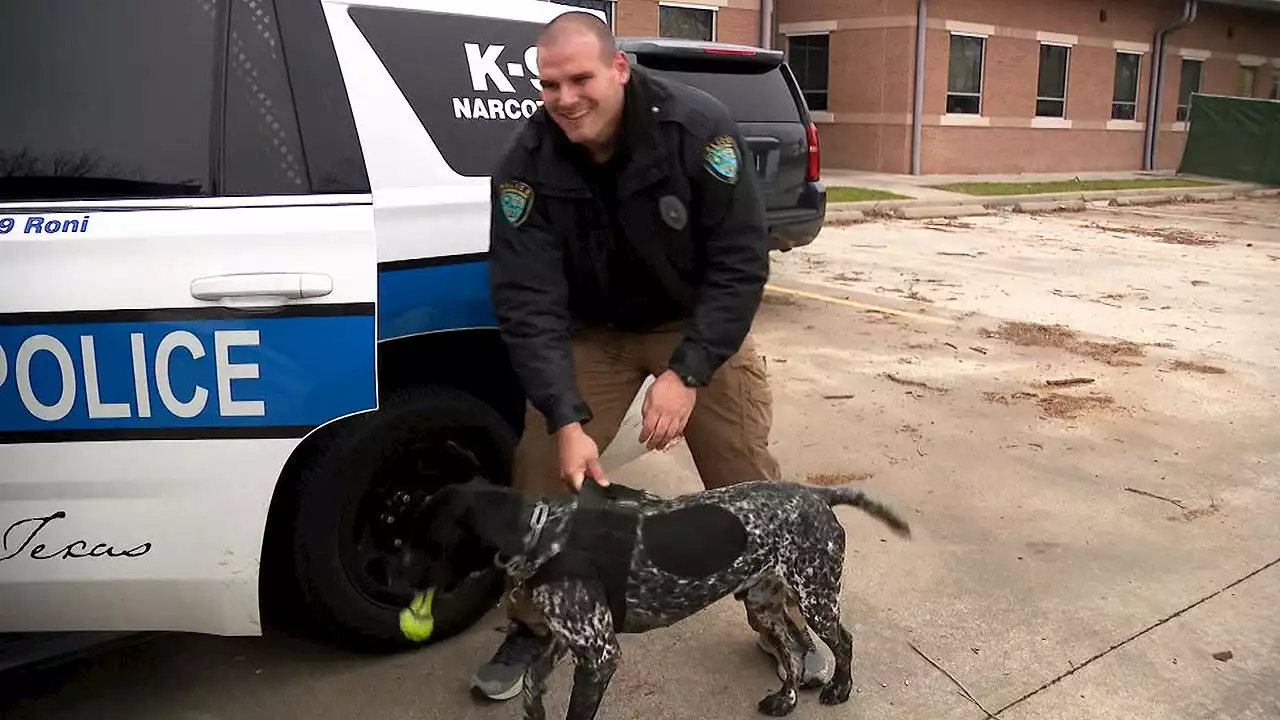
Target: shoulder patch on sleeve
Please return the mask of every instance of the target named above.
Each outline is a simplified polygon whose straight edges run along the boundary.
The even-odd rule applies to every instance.
[[[724,133],[714,138],[705,144],[702,151],[703,163],[707,170],[716,178],[729,184],[737,183],[741,163],[737,146],[732,137]]]
[[[503,215],[511,225],[518,227],[526,220],[532,207],[534,192],[532,187],[525,183],[517,181],[505,181],[499,187],[499,202]]]

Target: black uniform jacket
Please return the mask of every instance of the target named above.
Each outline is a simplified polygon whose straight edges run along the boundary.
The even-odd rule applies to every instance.
[[[489,265],[492,306],[513,364],[528,397],[547,420],[550,432],[574,421],[589,422],[592,413],[575,387],[569,338],[574,329],[593,326],[640,332],[683,320],[685,335],[669,360],[669,368],[695,383],[704,383],[740,348],[760,303],[768,272],[768,245],[762,203],[739,130],[723,105],[703,91],[659,79],[634,66],[626,88],[622,138],[613,161],[600,167],[588,161],[585,150],[571,143],[542,108],[514,136],[492,177],[491,247]]]

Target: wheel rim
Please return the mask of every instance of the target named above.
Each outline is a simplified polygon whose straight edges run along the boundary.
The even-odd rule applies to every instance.
[[[378,466],[372,469],[367,487],[344,525],[344,536],[340,544],[340,560],[349,579],[357,591],[372,603],[397,610],[408,605],[414,591],[399,566],[400,554],[410,542],[407,529],[410,509],[447,485],[471,480],[476,474],[467,457],[475,458],[482,477],[500,477],[501,469],[495,459],[503,457],[493,437],[480,429],[450,428],[448,432],[424,433],[405,440],[381,455]],[[438,607],[449,604],[452,598],[474,597],[478,585],[488,585],[496,569],[476,572],[450,587],[438,588],[434,604]]]

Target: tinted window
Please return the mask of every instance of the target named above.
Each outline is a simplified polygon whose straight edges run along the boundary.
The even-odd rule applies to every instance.
[[[218,7],[222,0],[6,0],[0,4],[0,99],[0,199],[13,200],[207,195],[212,192],[211,144]]]
[[[277,26],[274,4],[271,0],[231,0],[230,32],[227,46],[222,195],[306,193],[309,187]]]
[[[465,176],[489,176],[504,146],[516,129],[540,107],[534,73],[536,66],[533,44],[542,24],[528,22],[362,7],[348,11],[390,74],[453,170]]]
[[[327,24],[318,0],[274,0],[289,73],[310,183],[315,193],[368,193],[370,186],[349,100]]]
[[[707,92],[721,101],[737,122],[800,122],[799,108],[780,67],[772,67],[740,63],[694,63],[686,59],[672,60],[642,57],[640,64],[650,69],[653,74],[687,84]]]
[[[828,34],[805,36],[789,36],[787,42],[788,63],[803,92],[809,110],[826,111],[828,98],[829,36]]]

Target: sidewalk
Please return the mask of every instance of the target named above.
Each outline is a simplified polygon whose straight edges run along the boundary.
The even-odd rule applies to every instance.
[[[828,219],[834,221],[860,221],[865,213],[892,213],[909,217],[946,217],[986,214],[999,207],[1011,207],[1019,211],[1034,212],[1085,208],[1089,202],[1109,202],[1113,204],[1158,204],[1188,200],[1209,201],[1229,199],[1243,195],[1260,196],[1280,196],[1280,188],[1268,188],[1259,184],[1181,174],[1170,170],[1144,171],[967,175],[903,175],[831,168],[823,168],[822,178],[828,190]],[[1014,188],[973,188],[970,193],[938,187],[957,184],[1091,183],[1095,181],[1108,181],[1124,183],[1150,181],[1157,183],[1184,181],[1186,186],[1162,187],[1125,187],[1114,189],[1053,189],[1047,192],[1019,192]],[[895,193],[903,198],[841,201],[839,187]]]

